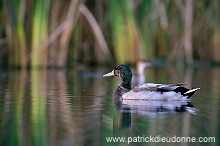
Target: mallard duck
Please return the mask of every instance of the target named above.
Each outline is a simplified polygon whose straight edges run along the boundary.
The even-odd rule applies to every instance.
[[[171,84],[165,85],[167,84],[161,84],[147,83],[140,85],[136,86],[133,88],[131,88],[131,84],[132,74],[131,70],[129,66],[123,64],[119,64],[110,72],[102,76],[105,77],[116,76],[121,78],[122,82],[115,90],[113,94],[113,99],[124,100],[174,100],[186,100],[190,98],[199,88],[196,88],[188,89],[182,86],[186,84],[181,83],[177,84]]]

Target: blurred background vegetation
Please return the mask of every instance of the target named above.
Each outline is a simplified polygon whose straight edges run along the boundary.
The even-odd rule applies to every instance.
[[[150,60],[161,59],[171,63],[179,61],[183,63],[191,64],[195,60],[199,60],[212,63],[220,63],[220,0],[126,0],[61,0],[4,0],[0,2],[0,67],[17,67],[21,68],[32,67],[56,67],[73,66],[77,63],[88,64],[119,63],[127,63],[134,64],[140,59],[148,59]]]

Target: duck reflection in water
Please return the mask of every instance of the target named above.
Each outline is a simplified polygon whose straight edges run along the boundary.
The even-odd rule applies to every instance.
[[[122,130],[130,127],[132,122],[132,114],[137,113],[135,114],[142,115],[149,117],[154,118],[159,115],[160,116],[166,115],[169,114],[176,114],[186,112],[191,113],[189,114],[197,115],[198,111],[197,109],[193,107],[192,103],[188,101],[182,102],[184,101],[144,101],[138,100],[134,102],[129,100],[125,100],[121,101],[113,99],[114,100],[112,100],[116,110],[117,111],[120,113],[119,118],[119,123],[117,124],[117,128],[118,130]]]
[[[147,101],[139,100],[135,101],[131,100],[125,100],[121,101],[113,99],[113,103],[117,111],[124,113],[137,113],[143,115],[152,115],[159,114],[178,113],[184,112],[186,111],[194,115],[197,115],[198,111],[196,108],[194,108],[192,103],[188,101]]]

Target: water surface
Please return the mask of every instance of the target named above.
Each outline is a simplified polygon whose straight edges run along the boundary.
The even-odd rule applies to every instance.
[[[160,110],[150,109],[143,105],[139,106],[119,106],[112,101],[111,97],[114,90],[120,82],[117,78],[102,78],[102,74],[111,70],[111,68],[95,67],[82,70],[77,70],[73,69],[67,70],[60,70],[2,71],[0,73],[0,144],[5,146],[10,145],[14,146],[19,145],[23,146],[34,145],[46,146],[47,145],[55,146],[90,145],[127,145],[127,142],[107,143],[106,138],[111,136],[116,137],[132,137],[132,138],[153,136],[168,137],[180,136],[191,137],[215,137],[215,143],[179,143],[182,145],[219,145],[220,131],[220,68],[203,67],[189,68],[149,68],[145,70],[145,82],[166,83],[187,83],[187,87],[199,87],[201,88],[192,98],[189,103],[197,112],[168,110]],[[176,143],[147,143],[149,145],[176,145]],[[128,145],[146,145],[146,143],[137,142],[133,142]]]

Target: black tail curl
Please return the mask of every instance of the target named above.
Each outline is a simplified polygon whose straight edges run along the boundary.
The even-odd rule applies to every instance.
[[[196,91],[200,89],[201,88],[196,88],[188,89],[184,87],[176,87],[178,88],[174,89],[175,92],[180,93],[184,96],[187,96],[187,98],[190,98]]]

